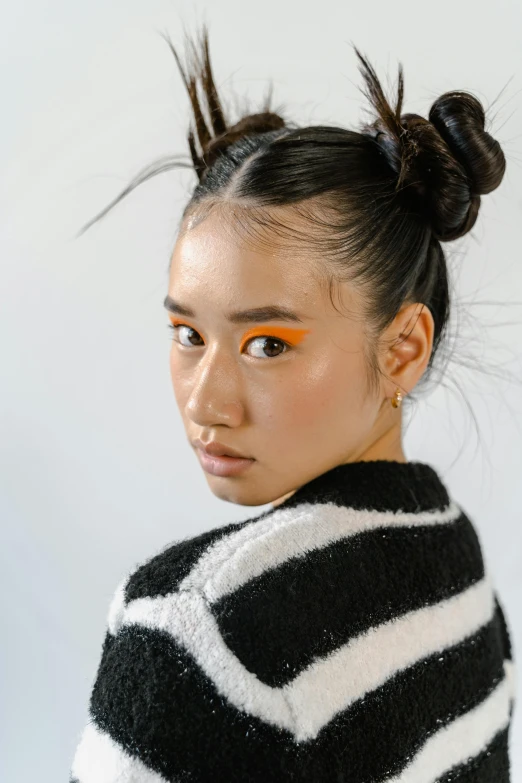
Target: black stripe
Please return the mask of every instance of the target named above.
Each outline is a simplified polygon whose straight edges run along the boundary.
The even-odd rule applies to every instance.
[[[279,506],[280,509],[292,507],[300,503],[332,502],[357,509],[371,509],[375,511],[402,511],[413,513],[447,507],[450,501],[448,492],[437,472],[430,464],[414,461],[403,463],[385,460],[371,460],[338,465],[301,486],[297,491]]]
[[[503,647],[503,653],[505,658],[512,660],[512,648],[510,635],[506,621],[504,612],[497,593],[495,590],[495,595],[496,609],[499,615]]]
[[[498,652],[498,615],[494,621],[463,642],[402,672],[334,718],[311,743],[296,743],[291,734],[234,708],[203,674],[190,655],[165,633],[135,626],[124,627],[106,646],[93,691],[90,708],[93,719],[131,754],[167,778],[205,783],[217,780],[281,783],[290,780],[359,783],[381,780],[387,773],[398,772],[406,763],[405,759],[422,746],[426,738],[449,721],[478,705],[500,680],[503,671]]]
[[[337,541],[317,550],[309,551],[261,574],[211,606],[226,643],[244,665],[264,682],[272,686],[282,686],[319,656],[324,656],[368,629],[403,614],[451,597],[484,577],[484,565],[477,534],[466,516],[462,514],[455,522],[438,525],[424,525],[414,529],[399,527],[366,531]],[[260,634],[265,639],[264,645],[259,645]]]
[[[137,567],[130,577],[125,589],[125,604],[135,599],[145,597],[164,596],[177,590],[180,583],[190,572],[200,557],[207,548],[230,533],[240,529],[251,522],[265,518],[268,514],[273,513],[273,509],[269,509],[256,516],[207,531],[193,537],[186,537],[170,545],[154,556]]]

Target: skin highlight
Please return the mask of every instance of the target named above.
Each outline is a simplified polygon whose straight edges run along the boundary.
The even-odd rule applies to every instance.
[[[220,477],[205,473],[211,491],[221,499],[241,505],[279,504],[304,483],[338,465],[355,461],[384,459],[407,462],[402,443],[402,408],[392,408],[391,400],[398,386],[406,396],[421,378],[430,358],[435,324],[428,308],[419,303],[406,303],[384,333],[385,345],[378,357],[382,373],[378,393],[371,397],[367,394],[363,298],[354,283],[339,283],[339,296],[349,315],[340,314],[325,295],[316,275],[295,250],[290,253],[278,236],[269,246],[257,247],[227,227],[227,219],[233,219],[233,210],[215,210],[188,230],[181,231],[172,254],[167,293],[196,313],[192,318],[169,316],[174,330],[170,356],[171,381],[188,439],[218,440],[256,460],[245,473],[231,477]],[[245,331],[244,324],[232,323],[224,316],[239,305],[245,308],[279,305],[304,314],[302,328],[291,328],[274,319]],[[300,220],[285,207],[279,207],[288,222]]]

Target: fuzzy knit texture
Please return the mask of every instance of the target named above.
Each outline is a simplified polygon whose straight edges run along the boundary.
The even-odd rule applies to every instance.
[[[515,671],[509,630],[472,521],[450,496],[436,469],[425,463],[376,460],[339,465],[306,483],[281,504],[253,517],[177,541],[135,568],[118,587],[109,609],[108,624],[89,704],[89,717],[76,749],[68,783],[233,783],[299,781],[311,783],[502,783],[510,782],[509,739],[515,700]]]

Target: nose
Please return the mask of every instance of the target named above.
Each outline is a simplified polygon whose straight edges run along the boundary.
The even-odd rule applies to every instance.
[[[187,416],[195,423],[202,427],[208,427],[218,423],[226,424],[230,426],[237,426],[243,416],[242,385],[237,365],[233,360],[227,360],[223,352],[217,349],[212,352],[208,351],[202,359],[195,370],[192,387],[185,407]]]

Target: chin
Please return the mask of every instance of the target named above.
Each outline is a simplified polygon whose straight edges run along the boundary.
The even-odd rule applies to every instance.
[[[231,482],[227,485],[224,479],[219,479],[214,482],[211,479],[216,477],[210,477],[209,486],[213,494],[220,499],[226,502],[244,506],[259,506],[268,504],[273,502],[273,495],[245,485],[235,484]]]

